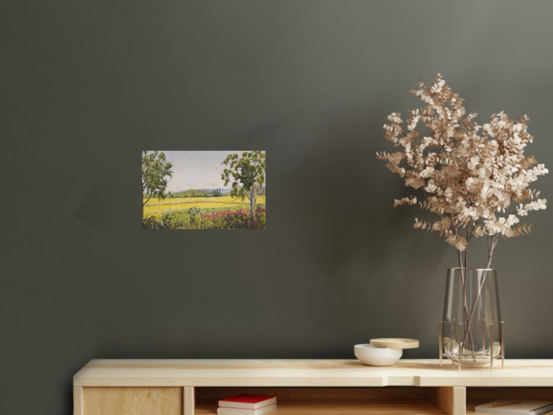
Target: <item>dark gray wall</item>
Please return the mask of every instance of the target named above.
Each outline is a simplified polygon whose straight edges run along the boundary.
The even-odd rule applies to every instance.
[[[0,297],[1,357],[0,414],[70,414],[72,375],[91,358],[353,358],[352,345],[383,335],[420,338],[421,348],[406,352],[404,357],[437,357],[437,323],[441,316],[447,266],[456,266],[455,250],[436,236],[411,228],[419,208],[392,209],[393,199],[409,194],[398,176],[390,174],[374,153],[391,148],[383,137],[382,126],[388,113],[410,109],[420,104],[409,93],[420,77],[429,82],[438,71],[484,122],[488,114],[502,110],[515,117],[527,112],[536,141],[528,150],[549,167],[553,167],[553,145],[551,139],[553,53],[553,3],[500,1],[449,2],[435,1],[290,1],[268,2],[56,1],[13,1],[0,4],[3,177]],[[140,230],[140,154],[143,149],[178,150],[238,149],[266,149],[268,157],[268,229],[264,231],[144,231]],[[553,358],[550,297],[553,290],[550,211],[532,214],[533,235],[499,243],[494,264],[498,268],[509,358]],[[537,182],[545,197],[551,199],[551,175]],[[472,264],[483,266],[484,246],[480,254]]]

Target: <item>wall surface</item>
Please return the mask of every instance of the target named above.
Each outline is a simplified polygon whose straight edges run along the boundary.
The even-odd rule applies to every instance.
[[[504,109],[512,118],[527,113],[536,142],[527,150],[552,169],[553,57],[552,1],[278,1],[80,1],[58,0],[26,2],[15,0],[0,4],[2,152],[2,271],[0,275],[0,377],[0,414],[71,414],[71,376],[91,358],[353,358],[353,345],[384,336],[420,338],[421,348],[404,353],[406,358],[437,357],[437,325],[442,313],[446,268],[456,265],[455,250],[437,236],[411,227],[418,207],[392,208],[393,200],[410,194],[398,177],[390,173],[374,152],[393,149],[384,139],[382,127],[389,112],[412,109],[420,104],[409,92],[420,78],[430,82],[439,71],[484,123],[488,115]],[[142,150],[221,150],[236,149],[266,149],[268,157],[268,229],[264,231],[143,231],[140,227],[140,162]],[[531,236],[500,242],[493,263],[498,270],[508,358],[553,358],[551,315],[553,222],[550,210],[529,215],[534,231]],[[546,199],[552,199],[552,174],[536,182]],[[484,245],[473,246],[473,266],[484,266]]]

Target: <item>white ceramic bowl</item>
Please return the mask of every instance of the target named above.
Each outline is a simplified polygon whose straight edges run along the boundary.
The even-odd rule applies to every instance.
[[[354,346],[354,351],[355,355],[363,364],[373,366],[390,366],[396,363],[402,355],[403,349],[379,348],[375,347],[369,344],[360,344]]]

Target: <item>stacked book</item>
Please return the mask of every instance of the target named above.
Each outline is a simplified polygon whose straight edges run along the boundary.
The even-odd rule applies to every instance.
[[[218,401],[218,408],[217,413],[223,415],[259,415],[272,410],[276,408],[276,396],[272,395],[241,394],[229,398],[223,399]]]

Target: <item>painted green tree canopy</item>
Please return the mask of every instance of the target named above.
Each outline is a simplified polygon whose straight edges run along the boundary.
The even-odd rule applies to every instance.
[[[235,197],[239,197],[243,200],[247,197],[250,202],[250,209],[252,220],[255,220],[255,204],[257,196],[257,191],[265,184],[266,160],[266,154],[262,151],[244,151],[240,157],[238,154],[229,154],[221,164],[228,166],[221,175],[223,181],[226,187],[232,181],[232,187],[231,196]]]
[[[165,191],[167,188],[168,182],[168,178],[171,178],[173,173],[172,169],[173,165],[166,161],[165,153],[156,151],[149,153],[144,150],[142,160],[142,192],[144,197],[145,193],[149,198],[143,200],[143,206],[154,196],[161,199],[166,197]]]

